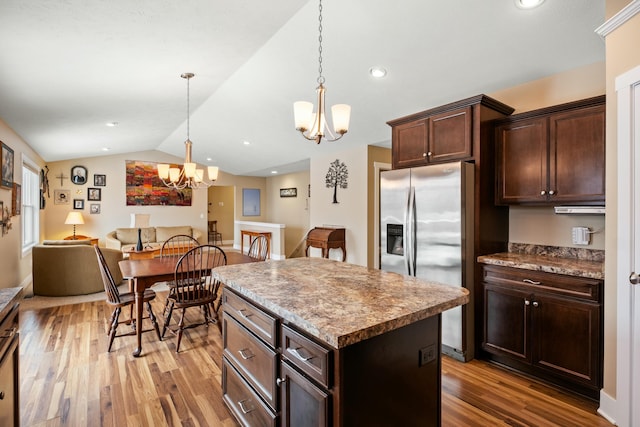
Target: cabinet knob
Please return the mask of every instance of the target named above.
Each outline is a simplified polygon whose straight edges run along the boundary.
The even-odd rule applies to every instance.
[[[286,384],[286,378],[277,378],[276,381],[277,386],[280,386],[284,384],[285,382]]]
[[[535,301],[531,304],[535,307],[538,307],[539,305],[540,304],[536,301]]]
[[[637,273],[633,272],[632,272],[629,277],[629,280],[630,284],[635,285],[637,285],[639,282],[640,284],[640,277]]]
[[[427,156],[431,157],[433,154],[430,150],[428,153],[427,151]]]
[[[555,191],[554,190],[550,190],[549,193],[549,195],[554,195],[555,193]]]
[[[544,190],[543,189],[540,193],[540,195],[544,196],[545,194],[546,196],[546,191]]]
[[[423,157],[427,157],[427,153],[423,153]]]
[[[530,301],[526,299],[524,301],[524,305],[527,306],[531,305],[530,304]]]

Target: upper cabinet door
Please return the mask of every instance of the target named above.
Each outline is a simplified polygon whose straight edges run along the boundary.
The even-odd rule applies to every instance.
[[[426,165],[427,154],[428,148],[427,144],[428,136],[428,118],[416,121],[402,124],[393,128],[392,141],[392,161],[394,169]]]
[[[501,125],[497,129],[497,200],[498,204],[508,204],[526,202],[544,202],[547,198],[548,167],[547,120],[543,118]]]
[[[549,198],[556,203],[577,202],[605,202],[605,105],[594,107],[550,116],[549,124],[550,128],[550,165],[549,190],[554,192]]]
[[[435,115],[430,117],[429,128],[429,136],[427,157],[429,163],[444,162],[455,160],[461,160],[472,157],[472,120],[471,107],[468,107]]]

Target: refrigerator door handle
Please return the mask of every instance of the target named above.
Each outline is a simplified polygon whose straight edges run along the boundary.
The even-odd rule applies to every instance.
[[[415,256],[415,243],[414,245],[415,237],[415,187],[411,185],[409,192],[409,197],[407,209],[408,213],[408,218],[406,222],[406,227],[408,239],[407,241],[405,250],[408,255],[408,262],[409,266],[408,271],[408,275],[415,276],[416,261]]]
[[[403,231],[403,255],[405,267],[405,273],[410,275],[410,255],[411,253],[409,248],[410,242],[410,235],[409,224],[410,210],[411,190],[410,188],[407,194],[405,202]]]

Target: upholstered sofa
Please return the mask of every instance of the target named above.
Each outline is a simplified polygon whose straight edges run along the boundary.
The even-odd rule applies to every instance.
[[[141,238],[142,242],[145,247],[160,248],[163,242],[172,236],[182,234],[191,236],[198,240],[203,236],[200,231],[189,226],[158,226],[156,227],[141,228]],[[106,236],[106,247],[112,249],[117,249],[125,253],[136,246],[138,238],[138,228],[118,228],[110,232]]]
[[[104,291],[104,287],[94,247],[90,244],[91,240],[46,240],[41,244],[33,247],[32,256],[33,289],[34,295],[49,296],[65,296],[89,294]],[[117,262],[123,259],[122,251],[101,248],[103,254],[116,283],[121,283],[123,279]]]

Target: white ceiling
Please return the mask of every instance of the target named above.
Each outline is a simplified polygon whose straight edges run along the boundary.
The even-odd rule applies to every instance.
[[[368,144],[389,145],[391,133],[386,121],[481,93],[488,93],[605,59],[604,42],[593,31],[604,22],[604,0],[548,0],[539,8],[529,11],[516,8],[513,0],[325,0],[323,4],[323,74],[326,78],[327,104],[346,103],[353,107],[350,131],[340,142],[316,144],[303,138],[294,130],[292,102],[299,100],[314,101],[318,66],[318,2],[294,0],[1,0],[0,5],[0,117],[48,162],[59,160],[157,149],[183,158],[186,135],[186,80],[179,77],[184,71],[197,74],[190,82],[191,115],[190,132],[195,162],[217,165],[226,172],[238,175],[268,176],[273,168],[282,173],[302,170],[312,155]],[[389,70],[386,79],[374,80],[367,71],[376,64]],[[105,127],[106,122],[119,122],[117,127]]]

